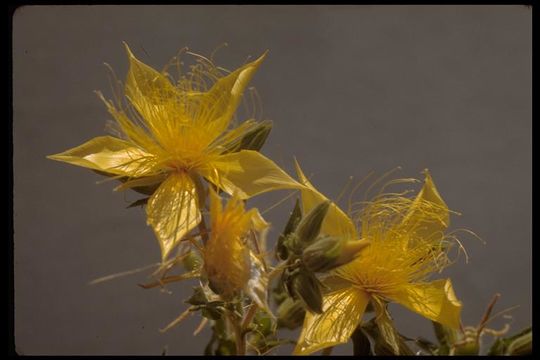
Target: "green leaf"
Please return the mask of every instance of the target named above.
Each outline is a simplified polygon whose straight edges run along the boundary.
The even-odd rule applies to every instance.
[[[488,352],[488,355],[527,355],[532,354],[532,327],[528,327],[513,336],[506,338],[500,338],[495,341]]]
[[[284,327],[292,330],[297,328],[301,326],[303,322],[305,316],[305,312],[303,304],[299,301],[288,297],[280,304],[277,310],[277,315],[278,319],[277,326],[280,327]]]
[[[211,338],[204,351],[204,355],[229,355],[234,354],[236,350],[234,341],[228,336],[226,329],[225,323],[223,319],[220,319],[213,322],[212,328],[212,334]]]
[[[403,337],[395,330],[392,324],[381,324],[381,320],[376,322],[375,318],[362,325],[362,329],[372,342],[374,354],[380,356],[409,355],[414,355],[414,353],[406,344]]]
[[[380,336],[392,350],[395,355],[400,355],[399,336],[393,325],[391,318],[386,309],[383,309],[382,313],[378,314],[378,316],[374,319],[379,329]]]
[[[416,337],[418,338],[412,340],[418,347],[426,352],[430,355],[433,355],[437,354],[438,348],[438,346],[430,341],[422,337]]]
[[[358,356],[370,356],[374,355],[371,349],[370,341],[366,335],[362,330],[361,326],[358,326],[351,336],[351,339],[353,343],[353,355]]]
[[[157,183],[153,185],[143,186],[132,187],[131,189],[141,194],[151,196],[157,189],[161,184],[162,183]],[[97,170],[91,170],[98,174],[103,176],[110,177],[117,177],[118,175],[105,172]],[[127,177],[119,177],[116,179],[123,183],[128,182],[126,181],[131,180]]]
[[[308,310],[320,314],[322,313],[322,296],[320,284],[315,275],[307,271],[301,271],[291,277],[291,289],[294,295],[302,301]]]
[[[457,331],[451,328],[434,321],[432,321],[433,328],[437,339],[440,346],[439,345],[438,355],[448,355],[453,344],[457,341],[458,335]]]

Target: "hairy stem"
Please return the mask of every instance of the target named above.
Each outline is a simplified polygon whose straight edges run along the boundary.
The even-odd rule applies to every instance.
[[[198,196],[199,208],[206,208],[206,189],[204,186],[200,176],[194,175],[192,177]],[[204,246],[208,241],[209,237],[208,236],[208,229],[205,220],[204,215],[201,214],[201,220],[198,226],[199,232]]]
[[[249,308],[246,314],[242,323],[242,330],[245,336],[247,329],[251,323],[251,322],[256,314],[258,307],[256,303],[252,303],[249,307]]]
[[[227,310],[227,317],[232,328],[235,336],[236,351],[236,355],[245,355],[246,351],[246,346],[245,339],[240,322],[240,319],[233,313]]]

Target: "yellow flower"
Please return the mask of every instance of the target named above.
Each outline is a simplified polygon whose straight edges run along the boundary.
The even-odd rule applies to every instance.
[[[449,224],[449,210],[437,190],[430,175],[426,170],[423,188],[414,199],[395,194],[379,195],[363,209],[359,216],[362,238],[370,241],[371,245],[352,261],[332,271],[323,281],[328,289],[323,296],[323,314],[306,313],[303,328],[295,349],[294,354],[309,354],[327,347],[347,342],[355,329],[360,323],[367,305],[371,301],[381,322],[386,320],[382,305],[384,301],[395,302],[434,321],[455,328],[459,327],[461,306],[455,295],[449,279],[428,282],[428,276],[449,264],[447,254],[448,244],[444,232]],[[334,204],[333,211],[326,216],[322,232],[358,236],[352,220]],[[309,183],[297,164],[299,179],[308,187],[302,191],[303,207],[308,209],[327,199]]]
[[[250,250],[247,242],[250,231],[263,230],[256,227],[261,218],[256,208],[246,211],[243,202],[235,193],[223,209],[220,198],[215,191],[210,189],[210,207],[211,229],[210,237],[203,250],[204,268],[211,287],[214,292],[227,298],[244,288],[250,278],[251,265]]]
[[[232,152],[227,149],[258,124],[253,120],[246,121],[235,128],[229,129],[231,120],[242,97],[244,90],[265,56],[243,66],[225,76],[207,60],[203,66],[194,67],[174,85],[168,78],[166,73],[161,73],[144,64],[135,57],[126,45],[130,66],[124,90],[126,101],[117,100],[116,105],[100,96],[118,125],[121,137],[104,136],[95,138],[79,146],[48,158],[104,172],[127,180],[120,188],[160,185],[150,198],[146,208],[148,224],[152,226],[161,246],[163,261],[184,235],[194,228],[201,220],[199,197],[202,193],[199,178],[203,177],[229,194],[236,193],[243,199],[271,190],[289,188],[296,188],[301,186],[289,176],[272,161],[256,151],[246,150]]]

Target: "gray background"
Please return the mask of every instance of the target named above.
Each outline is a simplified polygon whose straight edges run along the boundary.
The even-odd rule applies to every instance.
[[[121,41],[128,41],[138,58],[159,69],[184,45],[205,56],[225,41],[230,45],[217,53],[217,64],[232,69],[269,48],[269,55],[252,82],[263,100],[265,118],[274,119],[274,129],[263,151],[292,173],[292,155],[297,157],[320,190],[335,198],[351,174],[358,180],[373,169],[379,175],[399,165],[404,169],[394,175],[421,177],[420,170],[429,168],[447,205],[464,215],[454,218],[454,228],[465,227],[477,233],[487,244],[466,236],[462,239],[471,257],[468,265],[462,260],[444,273],[452,277],[458,297],[464,302],[463,317],[466,324],[475,324],[495,291],[503,294],[497,309],[520,305],[513,313],[512,330],[518,330],[531,322],[531,124],[531,9],[517,6],[123,6],[23,7],[15,13],[13,27],[14,103],[15,326],[17,352],[27,354],[159,354],[166,345],[170,354],[201,354],[210,330],[194,338],[191,333],[199,321],[193,317],[165,335],[157,331],[186,308],[182,301],[191,286],[187,283],[170,286],[171,294],[139,288],[136,284],[145,280],[144,273],[93,286],[86,285],[94,278],[158,262],[160,250],[141,209],[124,209],[135,194],[112,193],[113,183],[95,184],[101,178],[88,170],[46,160],[44,156],[62,151],[103,133],[108,114],[92,91],[98,88],[110,94],[104,61],[111,64],[120,78],[124,78],[128,62]],[[404,334],[431,336],[429,321],[394,306],[397,325]],[[266,214],[280,230],[290,206],[290,201]],[[283,197],[286,191],[260,196],[250,204],[266,207]],[[342,354],[350,352],[350,344],[334,350]]]

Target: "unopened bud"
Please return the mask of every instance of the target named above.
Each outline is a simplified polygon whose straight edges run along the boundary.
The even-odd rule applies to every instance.
[[[346,264],[351,261],[355,259],[365,249],[372,243],[368,240],[363,239],[359,240],[351,240],[344,243],[340,256],[337,261],[337,266],[340,266]]]
[[[191,250],[185,256],[182,260],[182,263],[185,269],[189,271],[192,271],[200,269],[202,265],[202,259],[196,252]]]
[[[302,325],[304,319],[305,313],[304,307],[301,301],[295,300],[289,297],[282,302],[278,308],[277,311],[278,322],[277,323],[278,327],[285,327],[292,330]]]
[[[323,272],[334,268],[337,261],[340,256],[344,244],[342,240],[338,238],[329,236],[320,236],[315,242],[305,248],[302,254],[302,260],[307,269],[314,272]]]
[[[325,272],[349,262],[355,258],[358,254],[371,243],[366,240],[345,241],[336,237],[324,236],[320,236],[315,242],[307,247],[303,252],[302,260],[307,268],[314,272]]]
[[[478,355],[480,351],[480,345],[478,339],[477,333],[477,329],[473,327],[466,327],[464,333],[464,340],[460,341],[454,343],[451,350],[450,355]]]
[[[246,133],[240,138],[230,143],[224,153],[228,153],[235,152],[243,150],[253,150],[257,151],[261,149],[265,142],[272,129],[272,121],[263,121],[258,123],[254,128]]]
[[[295,241],[291,241],[291,236],[293,236],[295,230],[302,217],[302,212],[299,204],[299,200],[297,198],[295,205],[290,215],[287,223],[282,233],[279,237],[276,248],[276,255],[279,260],[286,260],[289,255],[289,250],[291,246]]]
[[[469,355],[470,356],[474,356],[479,354],[480,348],[478,341],[474,340],[471,339],[460,343],[456,345],[456,343],[451,351],[451,355],[461,355],[465,356]]]
[[[307,309],[313,312],[318,313],[322,313],[322,296],[318,281],[312,273],[302,271],[292,277],[292,289],[295,295],[303,302]]]
[[[298,225],[296,232],[298,236],[301,247],[311,244],[316,238],[319,234],[322,224],[330,205],[330,201],[324,201],[315,207],[302,219]]]

